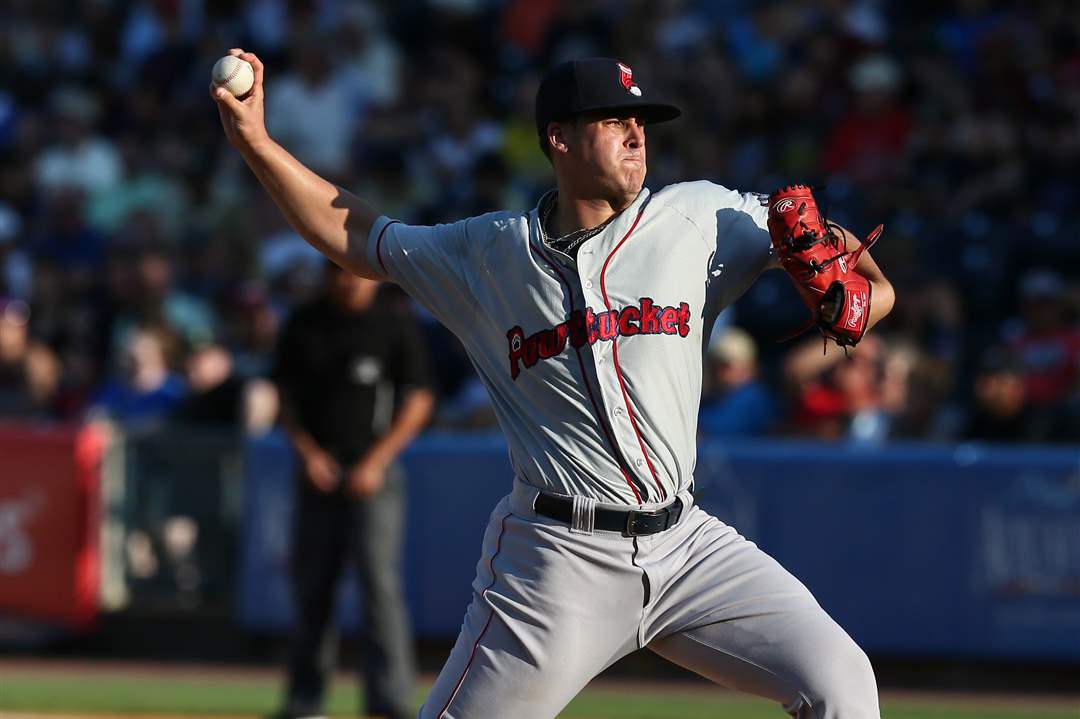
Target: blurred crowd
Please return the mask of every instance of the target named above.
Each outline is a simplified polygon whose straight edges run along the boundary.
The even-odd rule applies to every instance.
[[[1073,0],[898,2],[866,0],[404,0],[393,2],[250,0],[71,1],[8,0],[0,15],[0,416],[71,421],[104,416],[135,430],[175,422],[265,430],[276,421],[274,389],[265,379],[279,328],[290,309],[320,293],[322,259],[292,232],[223,137],[208,89],[209,67],[231,46],[254,50],[267,64],[267,123],[272,135],[314,169],[403,221],[433,224],[495,209],[528,209],[554,180],[536,142],[531,109],[539,75],[554,63],[575,56],[610,55],[630,63],[646,83],[684,107],[684,118],[650,132],[650,187],[684,179],[708,179],[743,190],[765,191],[798,179],[817,185],[830,217],[859,233],[882,221],[887,231],[873,253],[898,290],[896,310],[849,358],[812,335],[779,343],[805,320],[805,312],[782,272],[769,272],[719,321],[710,348],[700,431],[706,436],[808,435],[826,438],[1076,442],[1080,437],[1080,247],[1069,212],[1080,206],[1080,19]],[[494,419],[458,342],[390,286],[383,298],[419,320],[437,360],[440,427],[487,429]]]

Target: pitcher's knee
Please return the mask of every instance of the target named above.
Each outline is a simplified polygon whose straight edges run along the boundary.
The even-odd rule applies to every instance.
[[[842,650],[834,650],[822,659],[820,670],[809,688],[807,698],[813,706],[813,712],[806,715],[815,719],[880,719],[876,679],[869,659],[863,650],[852,642]]]

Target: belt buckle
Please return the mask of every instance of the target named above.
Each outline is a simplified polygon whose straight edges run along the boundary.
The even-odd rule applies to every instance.
[[[643,536],[644,533],[634,530],[634,522],[639,517],[647,517],[651,518],[658,517],[667,512],[667,507],[660,510],[649,511],[629,510],[627,514],[627,521],[624,531],[626,536],[630,537],[639,536]]]
[[[657,510],[650,511],[628,510],[627,519],[624,531],[626,536],[642,536],[642,533],[634,530],[633,526],[635,520],[639,517],[658,518],[663,516],[663,524],[661,528],[651,533],[667,530],[675,523],[681,514],[682,504],[680,499],[678,497],[672,504]]]

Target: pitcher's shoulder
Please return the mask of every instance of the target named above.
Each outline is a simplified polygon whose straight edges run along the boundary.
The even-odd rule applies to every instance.
[[[666,186],[658,191],[653,196],[655,201],[659,201],[675,207],[683,206],[692,207],[703,205],[716,207],[728,204],[736,204],[747,194],[708,180],[694,180],[674,183]]]
[[[529,216],[527,212],[506,210],[487,213],[469,218],[464,220],[469,243],[479,246],[485,246],[509,235],[520,236],[527,236],[529,231]]]

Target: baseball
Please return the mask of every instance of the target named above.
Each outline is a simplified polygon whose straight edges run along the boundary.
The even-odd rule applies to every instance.
[[[241,97],[251,90],[254,80],[253,68],[250,63],[236,56],[228,55],[219,59],[212,68],[212,81],[215,87],[223,87],[236,97]]]

